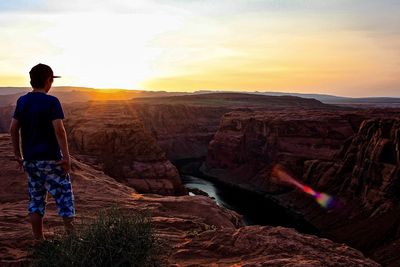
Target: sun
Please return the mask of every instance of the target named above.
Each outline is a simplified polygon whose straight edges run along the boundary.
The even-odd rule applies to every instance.
[[[158,58],[163,52],[162,48],[153,45],[151,41],[160,34],[178,29],[181,24],[179,20],[160,14],[160,16],[151,16],[144,14],[128,15],[103,14],[90,14],[60,15],[56,18],[52,18],[52,26],[41,33],[43,38],[47,39],[55,51],[51,58],[51,64],[58,67],[56,72],[63,76],[62,84],[78,84],[82,86],[105,88],[135,88],[143,81],[157,75],[155,66]]]

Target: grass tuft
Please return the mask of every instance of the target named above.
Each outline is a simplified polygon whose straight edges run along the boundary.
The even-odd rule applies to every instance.
[[[47,267],[50,266],[65,267],[80,266],[141,266],[165,266],[162,259],[166,252],[162,246],[160,240],[156,238],[151,221],[150,215],[142,213],[135,213],[114,207],[99,212],[97,218],[88,223],[82,224],[74,234],[70,235],[58,236],[52,240],[45,241],[36,246],[32,252],[33,266]]]

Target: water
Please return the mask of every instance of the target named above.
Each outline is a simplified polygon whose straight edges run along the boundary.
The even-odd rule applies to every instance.
[[[183,183],[187,189],[199,189],[207,193],[218,205],[235,211],[243,216],[243,219],[246,225],[262,225],[281,226],[294,228],[303,233],[315,234],[319,234],[317,229],[310,224],[297,214],[277,204],[273,200],[261,195],[238,188],[228,186],[212,180],[208,177],[198,177],[201,176],[198,172],[191,174],[181,174]]]
[[[214,199],[216,203],[220,206],[228,208],[233,210],[235,207],[229,204],[229,196],[227,196],[227,192],[226,192],[220,188],[217,187],[219,186],[213,183],[213,182],[202,179],[194,176],[188,175],[183,175],[183,182],[186,188],[191,189],[196,188],[194,189],[199,189],[207,193],[210,197]]]

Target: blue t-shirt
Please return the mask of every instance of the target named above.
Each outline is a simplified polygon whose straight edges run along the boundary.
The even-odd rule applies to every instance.
[[[22,152],[24,160],[60,160],[62,157],[53,126],[52,121],[56,119],[64,119],[64,114],[59,100],[53,96],[38,92],[30,92],[18,98],[13,118],[19,121],[21,129]]]

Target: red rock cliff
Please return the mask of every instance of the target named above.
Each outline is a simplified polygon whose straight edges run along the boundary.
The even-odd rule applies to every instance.
[[[339,242],[344,242],[362,250],[381,262],[390,266],[398,266],[400,261],[398,255],[400,231],[399,227],[400,213],[399,141],[400,131],[398,118],[399,110],[367,110],[351,112],[325,112],[303,111],[296,114],[265,112],[232,112],[224,116],[219,130],[210,144],[207,161],[203,168],[205,172],[226,182],[249,188],[254,191],[271,192],[275,193],[274,198],[282,205],[299,212],[328,237]],[[283,188],[277,179],[271,175],[271,168],[278,162],[296,177],[320,191],[324,191],[337,197],[336,206],[330,210],[323,209],[309,196],[289,187]],[[363,120],[367,117],[381,117],[386,119]]]
[[[317,187],[328,192],[337,197],[338,206],[329,213],[319,213],[309,208],[299,207],[308,217],[322,228],[331,236],[336,236],[338,241],[345,242],[365,251],[369,251],[373,258],[389,266],[399,266],[400,258],[398,254],[400,241],[400,119],[372,119],[363,122],[358,133],[354,137],[347,141],[343,148],[332,160],[327,161],[317,160],[306,162],[306,171],[303,179],[308,181]]]
[[[361,116],[354,112],[320,111],[310,110],[268,111],[244,112],[232,112],[224,115],[221,121],[220,128],[209,145],[209,150],[206,163],[203,167],[203,171],[224,181],[249,187],[256,190],[273,192],[275,188],[270,179],[272,167],[278,163],[287,167],[298,175],[302,175],[304,160],[317,158],[328,159],[341,148],[342,143],[354,133],[361,121]]]
[[[159,146],[156,141],[145,128],[141,120],[130,106],[123,101],[117,102],[91,102],[82,104],[66,105],[65,109],[67,114],[65,122],[72,151],[95,163],[100,164],[102,169],[109,175],[135,188],[140,192],[154,193],[168,195],[173,195],[185,193],[177,170],[166,157],[164,152]]]
[[[180,104],[132,104],[132,107],[143,122],[145,127],[154,137],[159,145],[166,154],[167,158],[171,160],[175,160],[187,158],[194,158],[205,157],[207,154],[207,148],[209,143],[218,129],[219,122],[222,115],[231,110],[224,107],[195,106]]]

